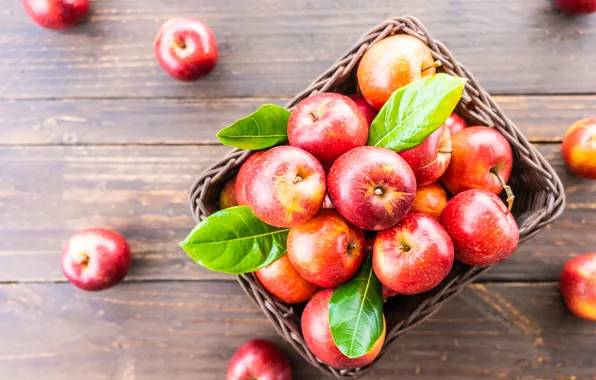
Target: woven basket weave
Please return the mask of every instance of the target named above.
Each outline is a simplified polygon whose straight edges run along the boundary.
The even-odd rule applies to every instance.
[[[303,99],[316,93],[329,91],[350,94],[356,91],[355,70],[360,59],[370,46],[382,39],[395,34],[407,34],[417,37],[428,45],[434,58],[442,63],[441,71],[468,79],[461,102],[456,110],[471,124],[493,127],[500,131],[509,141],[514,152],[514,168],[509,182],[517,197],[512,211],[519,226],[521,243],[534,235],[563,212],[565,203],[563,187],[554,170],[519,131],[487,93],[481,88],[471,73],[454,58],[444,45],[433,39],[419,21],[412,17],[399,17],[383,22],[364,36],[335,63],[286,105],[290,109]],[[377,360],[384,354],[396,338],[413,328],[438,311],[443,304],[459,293],[462,288],[488,270],[490,267],[476,267],[456,263],[448,278],[433,291],[416,296],[406,297],[394,297],[384,305],[388,328],[385,344]],[[340,370],[325,365],[318,361],[307,347],[301,333],[300,322],[301,307],[287,305],[274,299],[258,282],[253,274],[235,276],[248,295],[262,310],[271,321],[280,335],[285,339],[310,363],[325,373],[340,379],[356,378],[370,370],[376,361],[363,368]],[[234,149],[229,155],[206,170],[193,184],[190,193],[191,209],[197,223],[217,210],[217,197],[224,183],[252,153]]]

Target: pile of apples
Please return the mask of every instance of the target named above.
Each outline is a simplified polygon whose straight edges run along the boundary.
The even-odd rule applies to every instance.
[[[225,186],[220,197],[220,207],[248,206],[260,220],[272,226],[289,229],[286,255],[255,273],[258,280],[272,295],[289,305],[308,301],[302,316],[302,331],[308,347],[322,362],[336,368],[356,368],[369,364],[383,347],[384,332],[367,355],[350,359],[337,348],[331,334],[329,322],[329,301],[335,289],[352,278],[371,253],[374,273],[384,287],[385,295],[411,295],[429,291],[441,283],[451,271],[455,259],[467,264],[485,266],[495,264],[508,258],[517,247],[519,237],[518,228],[510,210],[499,197],[512,172],[513,158],[510,144],[498,131],[484,126],[468,126],[459,115],[453,113],[446,123],[413,148],[398,152],[377,146],[367,146],[370,125],[379,110],[396,90],[412,82],[435,74],[436,65],[427,46],[418,39],[405,35],[395,35],[375,44],[363,57],[358,68],[358,86],[362,95],[345,96],[337,93],[319,93],[303,100],[292,110],[287,126],[288,144],[256,152],[243,163],[238,172]],[[449,201],[446,189],[453,196]]]

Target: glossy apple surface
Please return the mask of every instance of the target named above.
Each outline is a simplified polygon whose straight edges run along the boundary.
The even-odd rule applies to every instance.
[[[590,253],[573,258],[566,263],[561,274],[560,281],[560,289],[566,304],[571,312],[577,316],[592,321],[596,321],[596,253]]]
[[[330,170],[328,178],[328,190],[332,201],[339,213],[356,226],[366,230],[382,230],[392,227],[407,214],[411,207],[416,191],[416,180],[414,174],[408,165],[398,154],[385,148],[367,146],[354,149],[338,158]]]
[[[220,194],[219,201],[219,205],[220,209],[223,209],[231,207],[238,206],[238,204],[236,200],[235,191],[236,175],[226,182]]]
[[[364,251],[365,241],[363,231],[350,224],[336,212],[331,210],[322,210],[311,219],[304,223],[290,229],[287,240],[287,247],[289,259],[300,275],[310,282],[321,287],[329,288],[338,286],[350,279],[357,271],[364,258]]]
[[[452,136],[452,144],[453,152],[451,156],[451,161],[441,181],[453,195],[469,189],[482,189],[498,194],[504,190],[496,174],[500,176],[505,183],[510,179],[513,163],[513,156],[510,144],[504,136],[494,129],[480,126],[473,126],[464,129]]]
[[[309,97],[301,101],[293,110],[288,122],[288,137],[290,145],[300,148],[312,154],[324,165],[331,165],[338,157],[354,148],[366,145],[368,138],[369,127],[364,115],[355,102],[346,96],[335,93],[321,93]]]
[[[362,112],[367,122],[369,127],[379,112],[371,106],[362,96],[358,95],[351,95],[348,97],[355,102]]]
[[[379,110],[396,90],[414,81],[434,75],[436,71],[433,58],[429,48],[419,39],[409,35],[399,34],[384,39],[376,43],[363,55],[357,70],[357,76],[358,84],[363,96],[372,107]]]
[[[442,126],[425,139],[419,145],[398,153],[408,164],[414,172],[418,186],[423,186],[428,185],[438,180],[446,171],[451,159],[452,149],[451,135],[447,127]]]
[[[322,166],[311,154],[301,149],[290,146],[279,146],[269,150],[252,163],[245,189],[248,202],[252,210],[259,219],[272,226],[288,228],[302,224],[312,218],[321,208],[326,193],[325,174]]]
[[[246,195],[245,187],[248,180],[252,164],[261,156],[266,152],[264,151],[257,151],[247,159],[241,166],[238,172],[236,177],[235,188],[235,195],[238,205],[245,206],[249,205]]]
[[[441,225],[433,218],[425,214],[417,213],[410,213],[393,228],[379,232],[375,240],[373,251],[373,268],[378,278],[384,286],[402,295],[410,295],[425,292],[435,287],[445,278],[452,268],[454,260],[454,248],[450,237]]]
[[[227,371],[226,380],[292,380],[292,374],[290,365],[285,355],[279,346],[270,341],[261,339],[254,339],[241,346],[236,352],[232,358]]]
[[[316,292],[318,287],[304,279],[293,266],[287,254],[266,267],[256,271],[255,274],[260,283],[273,295],[282,301],[289,304],[294,304],[304,302],[310,299]]]
[[[567,13],[576,15],[592,13],[596,12],[596,0],[553,0],[555,5],[561,10]]]
[[[446,192],[440,184],[435,182],[429,185],[421,187],[418,187],[410,212],[415,213],[423,213],[429,215],[437,220],[447,203],[448,199]]]
[[[161,28],[156,37],[154,45],[154,52],[162,68],[174,78],[183,81],[194,81],[208,74],[216,66],[218,59],[218,47],[214,34],[204,21],[193,18],[178,18],[167,21]]]
[[[116,232],[105,229],[96,228],[81,231],[73,235],[68,241],[63,251],[61,261],[63,273],[72,284],[84,290],[95,291],[106,289],[120,282],[126,275],[131,265],[132,259],[130,249],[125,239]]]
[[[90,8],[90,4],[89,0],[23,0],[23,4],[26,11],[33,20],[39,25],[45,28],[55,30],[64,30],[72,28],[87,18]]]
[[[452,135],[468,127],[467,123],[465,121],[461,116],[456,113],[452,113],[447,120],[444,125],[444,126],[448,128],[451,134]]]
[[[577,176],[587,179],[596,180],[596,117],[590,117],[577,122],[571,126],[564,137],[561,149],[563,159],[568,169]]]
[[[329,301],[334,289],[327,289],[319,292],[309,302],[304,310],[301,320],[302,331],[306,344],[314,355],[325,364],[338,369],[357,368],[364,366],[372,362],[378,355],[385,340],[386,325],[382,335],[367,354],[356,358],[349,358],[343,354],[335,344],[332,337],[329,325]]]
[[[517,248],[519,237],[518,227],[511,213],[498,196],[485,190],[474,189],[460,193],[450,200],[440,216],[439,221],[452,239],[455,250],[455,258],[464,263],[472,265],[484,266],[496,264],[508,258]]]

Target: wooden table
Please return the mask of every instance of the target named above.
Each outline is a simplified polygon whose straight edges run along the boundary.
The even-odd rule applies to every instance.
[[[559,145],[566,128],[575,120],[596,114],[596,17],[567,18],[552,10],[548,0],[302,1],[246,0],[95,0],[90,22],[68,33],[42,31],[29,20],[18,0],[0,0],[0,380],[74,380],[223,379],[229,358],[241,343],[255,337],[271,338],[283,344],[268,321],[245,296],[233,278],[208,271],[193,263],[176,245],[194,225],[187,204],[187,190],[194,176],[229,150],[217,144],[215,132],[267,102],[282,104],[304,87],[368,29],[387,17],[406,14],[417,16],[472,72],[557,170],[565,185],[569,203],[563,216],[465,291],[428,322],[399,340],[376,367],[369,379],[596,379],[596,325],[572,317],[562,303],[556,282],[563,263],[575,255],[596,250],[596,184],[568,175],[559,156]],[[120,230],[130,242],[135,255],[132,270],[124,283],[107,291],[92,294],[76,290],[61,274],[59,259],[62,245],[73,232],[94,225]],[[217,36],[221,52],[219,65],[210,76],[194,84],[176,83],[161,70],[153,56],[152,41],[161,22],[178,15],[195,15],[208,21]],[[296,379],[319,379],[321,375],[292,353]]]

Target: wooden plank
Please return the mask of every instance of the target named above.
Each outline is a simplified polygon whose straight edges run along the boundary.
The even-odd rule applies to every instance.
[[[236,348],[246,341],[256,337],[272,339],[281,344],[290,355],[296,379],[327,379],[292,351],[291,347],[278,337],[270,323],[261,312],[242,292],[237,284],[229,282],[190,282],[186,283],[128,283],[98,294],[81,292],[68,284],[25,284],[0,286],[0,378],[21,380],[110,379],[221,379]],[[596,368],[595,325],[571,316],[563,304],[556,284],[479,284],[471,286],[428,321],[396,341],[366,379],[394,379],[397,372],[400,379],[438,379],[475,380],[481,378],[531,379],[594,379]]]
[[[247,115],[264,103],[285,104],[290,98],[279,99],[172,100],[157,99],[145,100],[20,101],[0,101],[0,143],[5,144],[164,144],[209,144],[217,142],[215,135],[218,130]],[[505,112],[532,141],[560,141],[567,128],[575,121],[596,113],[596,96],[499,96],[495,98]]]
[[[56,147],[0,147],[0,281],[62,281],[58,258],[62,246],[70,234],[84,227],[103,226],[121,231],[131,242],[136,259],[129,279],[217,279],[229,277],[205,270],[192,262],[177,246],[194,224],[187,206],[187,191],[193,177],[218,158],[224,155],[228,148],[213,146],[194,147],[186,146],[122,146]],[[484,278],[496,280],[556,280],[564,262],[576,254],[594,251],[596,244],[596,221],[593,217],[596,183],[581,180],[567,173],[559,156],[559,144],[546,144],[538,146],[553,164],[564,182],[568,197],[567,212],[543,233],[521,246],[508,261],[492,269]]]
[[[411,14],[420,18],[435,37],[443,41],[460,61],[465,63],[489,92],[505,94],[550,93],[587,93],[596,88],[596,73],[590,64],[596,59],[596,45],[592,43],[596,28],[596,18],[569,19],[554,10],[548,1],[540,0],[517,1],[461,0],[455,3],[436,0],[421,3],[408,1],[362,0],[350,2],[285,2],[283,7],[273,0],[230,0],[223,2],[185,0],[167,4],[160,0],[132,1],[107,0],[95,1],[90,22],[70,32],[58,33],[42,30],[30,21],[18,0],[0,0],[0,23],[2,30],[0,57],[0,94],[5,99],[140,97],[189,97],[207,99],[233,97],[291,97],[315,78],[368,30],[383,20],[393,16]],[[221,52],[219,65],[209,77],[195,84],[176,83],[162,71],[153,55],[152,43],[159,26],[168,19],[180,15],[197,16],[207,21],[217,36]]]

